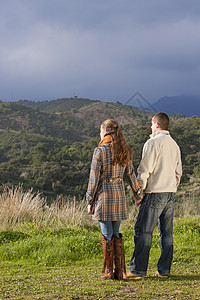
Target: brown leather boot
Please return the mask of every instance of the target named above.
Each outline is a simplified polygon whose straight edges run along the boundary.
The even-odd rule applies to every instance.
[[[102,243],[104,258],[104,266],[102,272],[104,273],[105,271],[105,274],[100,277],[103,279],[114,279],[113,268],[113,256],[114,240],[111,241],[107,240],[102,234]]]
[[[120,236],[118,239],[114,234],[114,257],[115,265],[114,278],[120,280],[124,279],[123,278],[123,273],[126,274],[125,258],[124,243],[123,238],[122,240],[122,235],[120,232]]]

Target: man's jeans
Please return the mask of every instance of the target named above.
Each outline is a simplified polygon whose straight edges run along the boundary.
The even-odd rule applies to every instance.
[[[107,240],[111,241],[113,237],[113,234],[117,237],[119,238],[119,229],[121,221],[99,221],[100,226],[101,228],[102,234]]]
[[[174,207],[175,193],[169,192],[165,193],[157,193],[145,194],[140,207],[139,212],[135,226],[134,232],[135,232],[134,238],[135,246],[135,250],[131,258],[130,267],[129,271],[134,274],[145,276],[147,271],[150,250],[152,242],[152,235],[158,221],[158,226],[160,233],[160,237],[161,255],[158,261],[157,266],[158,272],[163,275],[171,274],[170,272],[173,254],[173,211]]]

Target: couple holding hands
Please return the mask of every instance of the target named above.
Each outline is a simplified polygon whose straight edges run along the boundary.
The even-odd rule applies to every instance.
[[[136,177],[132,161],[132,153],[118,124],[115,120],[109,119],[103,122],[100,129],[100,134],[101,140],[98,147],[94,151],[92,161],[86,198],[88,203],[88,213],[93,214],[93,218],[99,221],[102,234],[102,243],[104,258],[103,279],[116,279],[121,280],[125,278],[140,279],[146,276],[150,251],[152,240],[152,235],[157,223],[159,228],[161,243],[161,254],[157,264],[157,270],[155,274],[160,277],[165,278],[169,277],[173,254],[173,211],[176,191],[179,184],[182,173],[182,169],[180,149],[168,132],[169,116],[162,112],[155,114],[152,119],[152,133],[149,140],[144,144],[141,161],[137,170],[137,179]],[[130,263],[130,269],[126,272],[125,264],[124,245],[122,235],[119,231],[121,221],[128,218],[125,194],[125,190],[123,178],[125,172],[133,192],[136,205],[140,205],[139,211],[134,229],[134,238],[135,248]],[[113,271],[113,262],[115,262],[115,268]]]

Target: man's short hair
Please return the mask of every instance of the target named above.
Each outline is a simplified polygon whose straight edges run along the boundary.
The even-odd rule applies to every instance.
[[[163,112],[159,112],[155,114],[152,119],[155,122],[157,122],[162,130],[168,130],[169,124],[169,118],[167,114]]]

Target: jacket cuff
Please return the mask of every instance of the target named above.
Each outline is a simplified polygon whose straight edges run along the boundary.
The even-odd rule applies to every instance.
[[[137,202],[141,202],[142,198],[143,200],[144,194],[144,193],[141,187],[135,192],[134,191],[134,196],[137,204]]]
[[[93,204],[93,200],[91,196],[87,193],[86,192],[86,197],[87,203],[88,205],[92,205]]]

